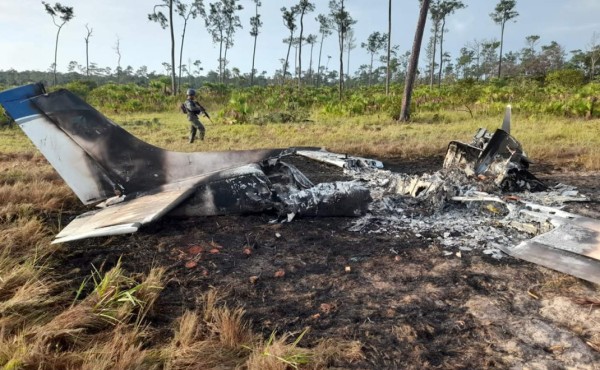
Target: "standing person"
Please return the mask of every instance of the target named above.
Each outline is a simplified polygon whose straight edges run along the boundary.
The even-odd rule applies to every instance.
[[[196,93],[195,89],[187,89],[187,99],[182,106],[185,108],[185,112],[191,124],[190,131],[190,135],[189,142],[192,143],[194,142],[197,131],[201,132],[200,133],[200,140],[204,140],[205,134],[205,128],[200,121],[198,117],[199,114],[202,113],[208,118],[210,118],[204,107],[195,101]]]

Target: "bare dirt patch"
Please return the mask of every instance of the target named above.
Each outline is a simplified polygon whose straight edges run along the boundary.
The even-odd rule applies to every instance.
[[[322,339],[361,341],[365,358],[356,362],[331,364],[343,368],[561,368],[592,369],[598,366],[600,359],[600,312],[594,304],[575,304],[574,299],[600,300],[598,286],[535,265],[508,257],[497,260],[476,250],[447,254],[434,235],[417,236],[409,231],[396,235],[377,235],[349,231],[350,218],[306,218],[287,223],[271,223],[276,215],[254,215],[162,220],[136,234],[67,244],[57,256],[57,268],[63,276],[86,276],[92,265],[107,270],[121,258],[126,271],[147,273],[151,267],[166,267],[169,281],[149,319],[160,329],[155,340],[164,342],[171,337],[171,323],[187,309],[197,307],[199,297],[213,286],[224,294],[229,305],[244,307],[255,330],[267,337],[274,331],[299,333],[309,328],[300,345],[312,346]],[[599,215],[600,174],[572,174],[547,166],[535,173],[546,182],[561,182],[578,186],[583,193],[591,196],[593,202],[571,206],[571,211]],[[437,170],[442,165],[439,157],[409,162],[391,160],[386,163],[392,170],[413,173]],[[318,164],[301,169],[316,182],[342,178],[341,174]]]

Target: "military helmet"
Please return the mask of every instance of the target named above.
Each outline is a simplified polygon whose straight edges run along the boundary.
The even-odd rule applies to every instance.
[[[187,95],[190,96],[194,96],[196,95],[196,91],[195,90],[190,88],[190,89],[187,90]]]

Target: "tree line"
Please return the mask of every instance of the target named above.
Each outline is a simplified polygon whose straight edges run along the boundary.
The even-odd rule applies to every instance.
[[[391,0],[388,11],[388,32],[375,31],[360,41],[360,46],[370,55],[371,63],[360,65],[352,76],[348,68],[344,73],[344,52],[347,66],[350,64],[351,52],[358,46],[353,26],[357,22],[349,13],[343,0],[329,0],[329,13],[319,14],[313,20],[319,27],[318,34],[306,34],[305,24],[316,8],[314,3],[307,0],[299,0],[294,6],[281,8],[282,22],[290,34],[281,41],[288,45],[286,57],[281,59],[282,67],[275,72],[273,77],[281,82],[294,78],[299,87],[305,82],[319,85],[323,79],[339,81],[355,80],[362,84],[389,82],[395,78],[402,82],[411,55],[410,51],[401,52],[399,45],[392,45],[390,34],[393,17]],[[527,36],[524,50],[503,53],[504,31],[508,22],[517,20],[516,0],[500,0],[490,15],[492,21],[500,26],[500,39],[480,39],[467,42],[454,59],[444,49],[447,19],[468,6],[462,0],[432,0],[428,10],[431,26],[430,37],[426,47],[426,63],[418,72],[429,77],[430,85],[463,78],[488,79],[492,77],[513,77],[517,75],[539,76],[548,71],[563,67],[583,69],[590,80],[597,76],[595,65],[600,57],[599,45],[600,35],[595,32],[585,50],[573,50],[569,59],[563,47],[554,41],[536,50],[541,39],[539,35]],[[251,71],[243,74],[238,68],[229,66],[228,52],[234,45],[236,31],[243,27],[238,12],[244,8],[239,0],[218,0],[205,6],[203,0],[160,0],[148,15],[148,19],[169,30],[171,45],[170,61],[163,63],[165,73],[171,76],[171,90],[176,91],[176,86],[185,83],[185,78],[203,71],[200,60],[182,61],[188,22],[201,17],[214,43],[220,47],[217,70],[219,82],[226,83],[236,82],[254,85],[255,75],[256,44],[262,25],[260,10],[262,4],[260,0],[251,0],[255,11],[249,20],[250,34],[254,40]],[[89,62],[88,49],[93,30],[86,25],[86,62],[81,64],[75,61],[69,62],[69,72],[76,71],[86,76],[119,75],[124,71],[120,64],[115,68],[101,67]],[[57,3],[53,6],[43,1],[44,8],[57,27],[55,61],[51,68],[56,76],[56,59],[59,37],[62,27],[74,17],[74,8]],[[326,64],[323,57],[323,41],[334,33],[338,36],[339,46],[339,67],[329,70],[330,54]],[[302,52],[307,46],[310,51],[310,62],[307,69],[302,66]],[[177,51],[175,27],[178,22],[181,27],[179,46]],[[313,62],[313,52],[316,45],[318,49],[318,58]],[[290,59],[292,47],[294,51],[292,69]],[[115,49],[120,58],[118,39]],[[132,74],[132,67],[127,67],[127,74]]]
[[[504,31],[510,21],[518,21],[517,0],[500,0],[490,14],[491,20],[499,26],[500,39],[485,39],[468,41],[453,60],[444,47],[444,40],[447,30],[447,19],[468,6],[460,0],[420,0],[421,12],[415,33],[415,43],[411,51],[400,52],[400,46],[392,44],[390,34],[393,17],[392,0],[388,0],[388,32],[374,31],[359,44],[370,56],[370,63],[361,65],[351,74],[349,69],[351,53],[358,46],[354,27],[357,21],[349,14],[344,0],[329,0],[328,13],[317,14],[314,20],[318,26],[318,34],[306,34],[305,24],[317,7],[310,0],[299,0],[294,6],[280,8],[283,23],[289,34],[282,40],[287,46],[286,57],[281,59],[281,68],[269,76],[265,70],[259,74],[255,68],[256,45],[262,25],[260,0],[252,0],[254,14],[250,18],[250,34],[253,38],[252,70],[244,74],[238,67],[230,67],[227,53],[234,45],[236,31],[243,27],[238,12],[244,8],[238,0],[218,0],[205,6],[203,0],[159,0],[148,15],[148,19],[168,31],[171,43],[170,62],[163,62],[164,72],[149,71],[145,65],[138,68],[120,66],[120,50],[118,37],[114,49],[119,59],[116,68],[100,67],[89,61],[88,47],[94,30],[86,24],[86,64],[70,61],[66,74],[57,72],[56,61],[61,29],[76,15],[73,7],[41,2],[57,28],[54,62],[48,72],[0,70],[0,84],[15,85],[33,81],[53,81],[54,85],[82,79],[87,79],[98,85],[109,83],[134,83],[144,86],[162,84],[165,92],[176,94],[184,85],[197,86],[203,83],[217,83],[243,86],[289,84],[319,86],[337,85],[341,100],[345,86],[367,86],[385,84],[387,94],[391,83],[406,84],[410,92],[413,83],[435,85],[465,80],[486,81],[496,78],[526,77],[542,81],[551,72],[564,69],[578,71],[587,82],[598,78],[597,62],[600,58],[600,34],[594,33],[585,48],[568,52],[555,41],[542,45],[540,35],[526,36],[522,50],[504,52]],[[187,25],[195,18],[201,18],[214,43],[219,46],[218,69],[204,72],[201,60],[183,62],[183,55]],[[323,59],[323,43],[326,37],[337,35],[339,50],[338,67],[330,67],[331,55]],[[427,20],[431,25],[429,37],[425,47],[425,63],[418,67],[422,36]],[[176,47],[175,22],[182,24],[178,51]],[[302,52],[308,48],[309,62],[307,68],[302,66]]]

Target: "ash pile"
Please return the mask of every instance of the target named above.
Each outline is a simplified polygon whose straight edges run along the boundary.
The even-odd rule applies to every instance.
[[[365,214],[351,222],[350,230],[361,233],[394,235],[399,238],[408,231],[432,244],[444,246],[446,255],[460,255],[465,252],[483,253],[499,260],[509,255],[548,267],[595,283],[600,284],[600,221],[561,210],[567,202],[584,202],[590,200],[571,186],[560,184],[553,187],[546,186],[528,170],[530,162],[518,141],[510,135],[507,123],[493,133],[481,128],[470,143],[450,142],[442,170],[430,174],[410,175],[384,170],[381,162],[325,152],[312,151],[296,153],[306,157],[343,168],[346,175],[369,190],[372,200]]]

